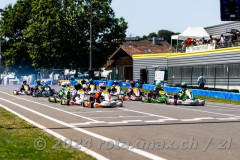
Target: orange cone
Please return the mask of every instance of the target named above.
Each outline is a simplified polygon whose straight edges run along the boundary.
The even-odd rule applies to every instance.
[[[53,84],[53,81],[51,81],[51,86],[50,84],[51,88]]]

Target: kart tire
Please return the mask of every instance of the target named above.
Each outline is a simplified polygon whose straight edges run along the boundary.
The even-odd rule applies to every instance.
[[[67,105],[70,105],[70,100],[68,98],[67,103]]]
[[[94,108],[94,103],[95,102],[91,101],[91,108]]]
[[[85,107],[85,101],[83,101],[82,106],[83,107]]]
[[[48,97],[48,101],[51,102],[50,97]]]

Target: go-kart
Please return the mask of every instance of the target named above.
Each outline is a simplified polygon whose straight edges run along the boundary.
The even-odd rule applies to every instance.
[[[78,92],[78,96],[73,99],[70,94],[70,93],[69,91],[66,97],[61,99],[61,105],[82,105],[84,107],[90,107],[91,105],[91,104],[88,100],[85,94],[83,89],[80,89]]]
[[[31,90],[30,90],[28,85],[24,85],[24,91],[22,91],[14,90],[13,93],[15,95],[31,95],[32,94]]]
[[[55,90],[50,88],[48,85],[44,85],[46,86],[39,86],[38,90],[34,91],[33,91],[32,95],[34,96],[32,97],[49,97],[54,95],[55,94]]]
[[[71,98],[72,96],[72,87],[69,87],[65,89],[62,89],[57,93],[52,96],[51,96],[48,98],[49,102],[53,102],[56,103],[61,102],[62,98],[63,99],[67,100],[68,95],[70,95]]]
[[[96,96],[91,96],[90,99],[90,104],[91,108],[98,107],[123,107],[123,101],[120,99],[112,99],[112,98],[109,92],[107,91],[103,91],[100,98],[99,102],[98,103],[95,97]]]
[[[124,92],[121,91],[121,87],[119,86],[114,86],[116,87],[112,88],[110,93],[112,97],[113,96],[124,95]]]
[[[165,91],[162,90],[158,92],[160,93],[154,98],[153,97],[149,95],[146,97],[142,97],[142,101],[141,99],[142,102],[157,103],[165,103],[167,96]]]
[[[141,101],[142,99],[142,97],[143,93],[138,89],[140,88],[134,87],[133,90],[132,94],[130,94],[130,95],[125,93],[124,95],[118,95],[118,99],[121,99],[127,101],[128,100],[137,101]],[[132,92],[131,91],[131,89],[128,89],[128,93]]]
[[[195,99],[195,98],[192,91],[190,90],[186,90],[187,98],[183,98],[181,99],[177,94],[172,96],[168,96],[165,103],[168,104],[180,105],[193,106],[203,106],[205,105],[205,101],[200,99]]]

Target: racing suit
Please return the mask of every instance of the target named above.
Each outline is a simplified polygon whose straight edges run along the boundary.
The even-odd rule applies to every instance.
[[[187,89],[186,88],[182,88],[178,93],[179,94],[177,94],[180,99],[187,99],[188,97],[186,93]]]
[[[28,90],[29,92],[30,88],[28,84],[22,84],[20,88],[20,92],[21,92],[25,91],[25,87],[28,87]]]
[[[155,87],[154,90],[150,90],[148,93],[148,97],[151,98],[155,99],[159,96],[160,96],[159,92],[161,91],[165,91],[164,90],[162,87],[160,88]]]

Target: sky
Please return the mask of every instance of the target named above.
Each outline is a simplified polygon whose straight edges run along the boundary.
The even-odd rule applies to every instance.
[[[162,29],[169,30],[175,32],[183,32],[186,28],[190,26],[201,27],[206,27],[220,24],[228,22],[220,20],[220,0],[112,0],[111,6],[115,12],[115,16],[118,18],[123,17],[128,24],[127,35],[132,37],[139,36],[147,35],[152,32],[157,32]],[[17,0],[0,0],[0,8],[4,8],[6,5],[11,3],[14,4]]]

